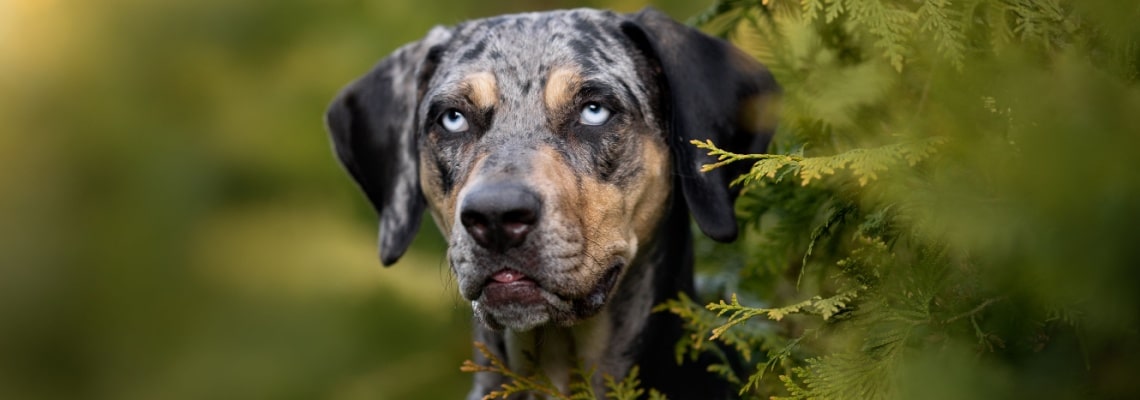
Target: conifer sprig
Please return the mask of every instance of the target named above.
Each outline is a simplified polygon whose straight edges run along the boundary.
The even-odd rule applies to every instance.
[[[501,385],[502,390],[493,391],[484,396],[482,400],[505,399],[514,394],[531,392],[541,394],[551,398],[563,400],[573,400],[570,396],[564,394],[558,389],[543,375],[523,376],[511,370],[502,360],[497,357],[481,342],[474,342],[474,346],[488,361],[490,365],[481,365],[469,360],[464,361],[460,368],[461,371],[470,373],[481,372],[490,372],[500,374],[511,381]]]
[[[690,142],[697,147],[707,150],[709,155],[717,158],[717,163],[703,165],[701,170],[707,172],[732,163],[750,160],[756,160],[749,172],[733,180],[730,184],[747,186],[761,182],[767,179],[778,181],[783,177],[789,175],[799,176],[802,187],[843,170],[849,170],[857,179],[859,186],[864,186],[876,179],[892,165],[905,161],[906,165],[913,166],[934,154],[938,146],[947,142],[946,138],[935,138],[917,140],[868,149],[853,149],[833,156],[805,157],[800,153],[787,155],[781,154],[737,154],[720,149],[709,140],[704,141],[694,140]]]
[[[501,385],[501,390],[493,391],[484,396],[482,400],[507,399],[512,395],[529,393],[541,395],[548,399],[571,400],[599,400],[590,382],[597,371],[592,368],[587,370],[585,366],[580,365],[571,371],[572,382],[569,386],[570,393],[564,393],[553,384],[545,375],[539,374],[525,376],[510,369],[503,360],[497,357],[481,342],[474,342],[474,346],[488,361],[489,365],[482,365],[469,360],[464,361],[460,368],[462,372],[474,373],[481,372],[490,372],[500,374],[510,381]],[[646,389],[641,387],[639,376],[639,367],[634,365],[624,379],[620,381],[609,375],[603,375],[604,386],[606,390],[605,400],[635,400],[646,394]],[[655,389],[648,389],[650,400],[667,400],[667,398]]]

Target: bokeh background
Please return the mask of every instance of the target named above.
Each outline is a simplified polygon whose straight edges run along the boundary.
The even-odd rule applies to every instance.
[[[337,90],[400,45],[419,38],[435,25],[510,12],[586,6],[636,12],[648,2],[631,0],[598,1],[286,0],[245,1],[211,0],[0,0],[0,399],[433,399],[462,397],[470,379],[457,368],[470,355],[469,308],[460,301],[444,261],[442,240],[429,222],[407,255],[394,268],[382,269],[377,258],[375,214],[334,159],[322,122],[324,109]],[[681,20],[712,4],[712,0],[672,0],[653,4]]]

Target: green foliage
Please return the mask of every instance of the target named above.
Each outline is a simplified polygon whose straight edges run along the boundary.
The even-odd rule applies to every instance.
[[[857,290],[852,289],[842,292],[825,299],[818,296],[784,307],[765,309],[753,308],[742,306],[734,294],[729,305],[722,300],[720,302],[707,305],[708,309],[716,312],[718,317],[729,314],[728,322],[712,330],[712,336],[709,340],[715,340],[730,328],[752,317],[763,314],[773,321],[779,321],[790,314],[803,313],[809,313],[818,315],[827,320],[845,307],[846,303],[857,297]]]
[[[678,361],[706,350],[724,357],[715,341],[737,350],[749,370],[725,374],[745,398],[812,399],[973,398],[1121,398],[1140,394],[1140,385],[1125,377],[1140,375],[1140,297],[1135,289],[1134,223],[1140,220],[1140,179],[1134,151],[1140,144],[1134,128],[1140,125],[1140,27],[1140,6],[1104,1],[1027,0],[1011,1],[963,0],[722,1],[692,21],[729,38],[767,65],[784,88],[779,129],[769,154],[733,154],[708,141],[691,143],[715,158],[706,171],[734,163],[750,163],[751,168],[731,183],[743,190],[736,209],[745,230],[737,244],[696,244],[705,290],[729,298],[704,306],[683,295],[657,308],[682,316],[689,334],[677,345]]]
[[[605,386],[607,387],[606,398],[614,400],[636,400],[641,399],[646,392],[641,386],[640,380],[638,379],[639,367],[635,365],[621,382],[615,381],[613,377],[609,376],[604,376]],[[648,399],[653,400],[666,400],[667,398],[655,389],[648,390]]]
[[[481,365],[468,360],[464,362],[460,368],[461,371],[470,373],[481,372],[490,372],[500,374],[509,379],[510,381],[502,385],[502,390],[493,391],[485,396],[484,400],[497,399],[506,399],[515,394],[524,393],[535,393],[562,400],[583,399],[578,394],[573,397],[564,394],[550,382],[549,378],[541,374],[533,376],[523,376],[513,371],[501,360],[488,350],[485,344],[475,341],[474,347],[489,361],[489,365]],[[588,395],[587,399],[592,398],[592,391],[586,391]]]
[[[501,390],[493,391],[483,397],[484,400],[499,399],[507,399],[516,394],[537,394],[549,399],[572,400],[599,400],[591,384],[595,371],[580,366],[572,371],[572,381],[569,386],[570,393],[564,393],[554,385],[546,375],[539,373],[532,376],[525,376],[510,369],[506,364],[487,349],[486,345],[475,341],[474,346],[488,361],[489,365],[481,365],[469,360],[465,361],[460,368],[461,371],[470,373],[481,372],[493,372],[508,378],[509,382],[502,384]],[[639,367],[634,365],[623,379],[619,381],[608,375],[603,376],[604,386],[606,390],[604,400],[640,400],[646,393],[638,378]],[[651,400],[666,400],[666,397],[654,389],[649,389],[648,393]]]
[[[686,356],[691,360],[695,360],[703,352],[712,352],[718,354],[725,363],[712,366],[713,370],[719,373],[728,380],[734,382],[739,382],[739,378],[735,374],[721,350],[708,340],[718,340],[733,347],[747,361],[751,361],[752,355],[752,349],[761,343],[754,338],[754,333],[750,333],[745,329],[740,329],[718,333],[713,333],[722,323],[717,319],[718,315],[713,313],[683,293],[679,293],[678,298],[669,300],[655,308],[655,312],[668,312],[681,316],[686,325],[686,330],[690,334],[678,341],[675,350],[675,356],[678,364],[685,362]],[[736,323],[745,322],[741,320]]]
[[[719,162],[702,166],[702,171],[706,172],[730,163],[747,160],[759,160],[753,164],[750,172],[734,179],[731,184],[736,185],[750,186],[765,179],[774,179],[778,181],[787,176],[799,176],[802,186],[807,186],[811,181],[835,174],[837,170],[849,169],[858,181],[860,186],[864,186],[870,181],[878,178],[878,172],[886,171],[890,165],[900,161],[906,161],[911,167],[933,154],[937,145],[944,143],[945,139],[939,137],[908,143],[900,143],[873,149],[853,149],[833,156],[813,157],[804,157],[801,150],[791,155],[773,154],[759,154],[741,155],[719,149],[710,141],[702,142],[694,140],[692,144],[700,148],[709,150],[709,155],[717,157]]]

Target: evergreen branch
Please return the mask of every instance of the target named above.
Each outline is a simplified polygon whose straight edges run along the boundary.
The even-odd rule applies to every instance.
[[[677,343],[675,349],[675,356],[678,364],[682,363],[686,354],[694,361],[703,352],[712,352],[727,362],[726,355],[716,346],[710,344],[706,339],[714,327],[720,324],[716,315],[710,312],[703,306],[693,301],[684,293],[680,292],[677,299],[670,299],[654,308],[654,312],[667,311],[680,317],[685,324],[684,329],[688,334],[683,336]],[[746,330],[738,330],[725,333],[718,337],[721,342],[733,347],[745,361],[750,361],[753,348],[759,344],[759,339],[753,332]]]
[[[825,22],[830,23],[836,20],[844,11],[844,0],[826,0],[827,6],[825,18]]]
[[[950,8],[951,0],[925,0],[916,13],[918,19],[922,21],[920,30],[931,32],[939,50],[960,72],[964,66],[965,50],[965,36],[964,29],[966,22],[963,17],[964,14],[957,10]]]
[[[738,393],[741,397],[749,390],[754,390],[758,391],[761,389],[760,385],[767,372],[775,369],[777,365],[790,359],[792,355],[792,351],[798,347],[801,341],[810,335],[813,335],[818,332],[816,329],[808,329],[801,335],[791,340],[784,346],[778,350],[768,352],[768,360],[764,363],[762,368],[757,368],[756,372],[750,376],[748,380]]]
[[[665,302],[654,307],[653,312],[667,311],[681,318],[685,325],[685,331],[690,333],[682,337],[677,343],[675,349],[675,357],[678,364],[682,363],[685,355],[689,354],[694,360],[701,349],[704,348],[705,332],[709,331],[715,321],[715,317],[707,313],[688,297],[684,292],[680,292],[677,299],[670,299]]]
[[[837,294],[827,298],[816,300],[812,305],[815,311],[826,321],[847,307],[847,303],[858,296],[858,291],[866,289],[866,287],[859,287],[861,288],[848,290]]]
[[[701,172],[708,172],[713,170],[738,161],[751,160],[778,159],[791,156],[786,156],[774,154],[739,154],[726,151],[719,148],[709,140],[703,142],[699,140],[692,140],[689,142],[699,148],[709,150],[708,155],[712,156],[717,158],[718,162],[713,164],[708,164],[702,165]],[[793,160],[799,161],[803,159],[802,157],[794,157]]]
[[[1005,299],[1006,296],[1001,296],[997,297],[988,299],[972,309],[968,311],[954,316],[943,321],[943,324],[950,324],[960,319],[967,317],[971,317],[979,313],[994,303]]]
[[[801,14],[806,21],[809,22],[813,21],[823,9],[823,0],[801,0],[802,14]]]
[[[516,373],[506,366],[504,362],[489,351],[485,344],[478,342],[474,342],[475,348],[489,361],[490,365],[483,365],[477,364],[470,360],[465,360],[459,369],[463,372],[490,372],[497,373],[509,378],[511,382],[502,384],[502,390],[493,391],[484,396],[482,400],[501,399],[506,399],[510,396],[518,393],[535,392],[545,395],[549,398],[564,400],[573,400],[572,398],[562,393],[547,380],[538,375],[529,377],[525,377]]]
[[[864,186],[871,181],[878,179],[879,173],[888,170],[890,165],[900,160],[905,160],[910,167],[935,154],[937,147],[948,140],[938,137],[921,140],[916,140],[868,149],[854,149],[831,156],[805,157],[798,155],[764,154],[737,154],[718,148],[709,140],[704,141],[692,140],[692,144],[699,148],[707,150],[709,155],[717,159],[716,163],[702,165],[701,172],[707,172],[735,162],[750,160],[756,160],[749,172],[735,179],[731,185],[747,185],[767,179],[777,179],[777,174],[786,167],[790,168],[800,176],[802,186],[807,186],[811,181],[835,174],[838,170],[849,170],[858,180],[860,186]]]
[[[784,385],[790,396],[772,396],[770,400],[790,400],[811,399],[815,398],[808,390],[800,385],[793,379],[792,375],[803,374],[807,373],[801,368],[793,368],[790,374],[778,376],[780,380]]]
[[[943,149],[946,138],[898,139],[883,133],[900,130],[934,130],[945,137],[992,138],[1022,154],[1011,138],[1028,131],[1049,130],[1033,121],[1036,90],[1019,90],[1018,85],[986,87],[1005,78],[971,79],[1020,66],[1046,76],[1062,77],[1039,63],[1066,60],[1079,72],[1089,65],[1129,79],[1140,76],[1140,49],[1129,29],[1096,27],[1098,15],[1075,0],[785,0],[758,10],[759,0],[738,0],[711,22],[733,34],[767,66],[786,91],[772,154],[737,154],[717,148],[711,141],[693,142],[711,156],[704,172],[729,165],[749,168],[731,181],[745,193],[736,210],[750,231],[740,252],[711,261],[718,281],[730,279],[732,297],[698,310],[685,305],[686,332],[708,332],[686,336],[689,351],[711,351],[712,344],[740,335],[764,358],[748,364],[753,373],[740,375],[742,398],[832,399],[887,399],[915,383],[899,381],[901,371],[931,360],[927,356],[961,350],[961,344],[974,345],[981,360],[976,376],[995,371],[986,364],[1025,360],[1019,348],[1044,346],[1060,323],[1074,326],[1086,367],[1091,363],[1078,327],[1081,316],[1048,309],[1024,307],[1026,299],[984,282],[993,251],[977,252],[973,242],[946,233],[974,221],[951,220],[962,214],[952,198],[966,185],[988,196],[1014,193],[1015,182],[985,172],[1006,172],[1007,165],[989,165],[991,154],[1001,159],[1004,150],[979,141],[978,148],[996,153],[952,153]],[[960,95],[984,96],[985,106],[995,115],[974,115]],[[969,388],[955,394],[993,393],[967,386],[979,380],[973,376],[950,379]],[[1006,317],[1036,324],[1033,333],[1005,325]],[[822,144],[811,152],[789,151],[807,143]],[[739,303],[783,304],[779,308],[750,308]],[[792,337],[802,330],[820,332],[814,337]],[[798,293],[789,301],[787,291],[794,279]],[[855,190],[875,182],[884,190]],[[999,87],[1002,104],[988,96]],[[979,185],[963,182],[974,177],[986,180]],[[851,148],[860,143],[880,143],[874,147]],[[911,169],[920,163],[931,163],[931,168]],[[846,212],[838,208],[849,203],[856,209]],[[1011,309],[1000,305],[1017,298]],[[859,87],[834,82],[862,82]],[[898,73],[883,72],[888,64]],[[764,328],[771,336],[754,334]],[[1000,57],[1003,51],[1019,57]]]
[[[880,0],[865,0],[859,3],[859,7],[852,8],[850,13],[852,22],[866,28],[868,32],[877,37],[877,41],[873,44],[882,50],[883,54],[898,73],[903,71],[905,57],[909,51],[907,44],[909,42],[913,23],[917,20],[915,15],[906,10],[886,5]]]
[[[712,330],[712,336],[708,339],[715,340],[723,334],[728,329],[757,315],[770,312],[769,310],[763,309],[745,307],[739,303],[735,292],[731,298],[731,304],[727,304],[722,300],[717,303],[711,303],[705,306],[708,310],[716,312],[718,317],[722,316],[726,313],[731,312],[728,322]],[[778,321],[782,317],[773,317],[769,317]]]
[[[605,386],[610,390],[606,393],[607,399],[620,400],[635,400],[640,399],[643,394],[645,394],[645,390],[640,387],[640,381],[638,377],[639,370],[639,366],[633,366],[624,380],[616,381],[612,376],[605,376]]]
[[[570,383],[569,388],[571,393],[570,400],[598,400],[591,385],[591,378],[596,371],[596,368],[591,368],[587,373],[585,366],[579,363],[578,367],[572,372],[572,378],[576,378]],[[607,376],[603,377],[608,380],[612,380],[612,377]]]
[[[740,385],[740,380],[732,366],[727,364],[713,364],[708,366],[707,371],[715,373],[733,385]]]
[[[474,346],[488,361],[490,365],[482,365],[469,360],[464,361],[460,368],[463,373],[488,372],[500,374],[511,380],[501,385],[501,390],[493,391],[484,396],[482,400],[507,399],[516,394],[527,393],[539,394],[549,399],[568,400],[598,400],[590,383],[596,370],[591,368],[587,373],[584,366],[580,365],[571,372],[574,378],[569,386],[570,394],[564,394],[543,375],[523,376],[511,370],[502,360],[491,353],[483,342],[474,342]],[[640,366],[634,365],[624,379],[618,381],[608,374],[603,376],[607,400],[636,400],[646,393],[638,376]],[[664,400],[667,398],[654,389],[649,389],[649,398]]]
[[[833,227],[845,219],[847,215],[853,212],[858,208],[853,204],[844,204],[846,205],[833,207],[829,216],[823,224],[814,229],[811,235],[807,249],[802,259],[800,271],[797,277],[796,283],[796,287],[799,288],[804,274],[807,268],[809,259],[818,240],[830,233]]]
[[[857,297],[858,290],[866,289],[861,287],[842,292],[828,298],[817,296],[808,299],[788,306],[776,308],[753,308],[744,306],[739,303],[736,294],[731,295],[731,303],[725,303],[724,300],[706,305],[706,308],[717,313],[717,316],[722,317],[728,313],[728,321],[712,330],[712,336],[708,339],[716,340],[731,328],[757,315],[765,314],[770,320],[779,321],[791,314],[806,312],[819,315],[826,321],[846,306],[847,302]]]

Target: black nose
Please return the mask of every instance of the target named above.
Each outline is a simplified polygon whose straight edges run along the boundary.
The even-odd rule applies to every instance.
[[[541,209],[541,202],[537,194],[525,187],[518,185],[486,185],[469,192],[464,198],[460,212],[460,219],[467,232],[481,246],[491,251],[502,252],[521,245],[538,220]]]

